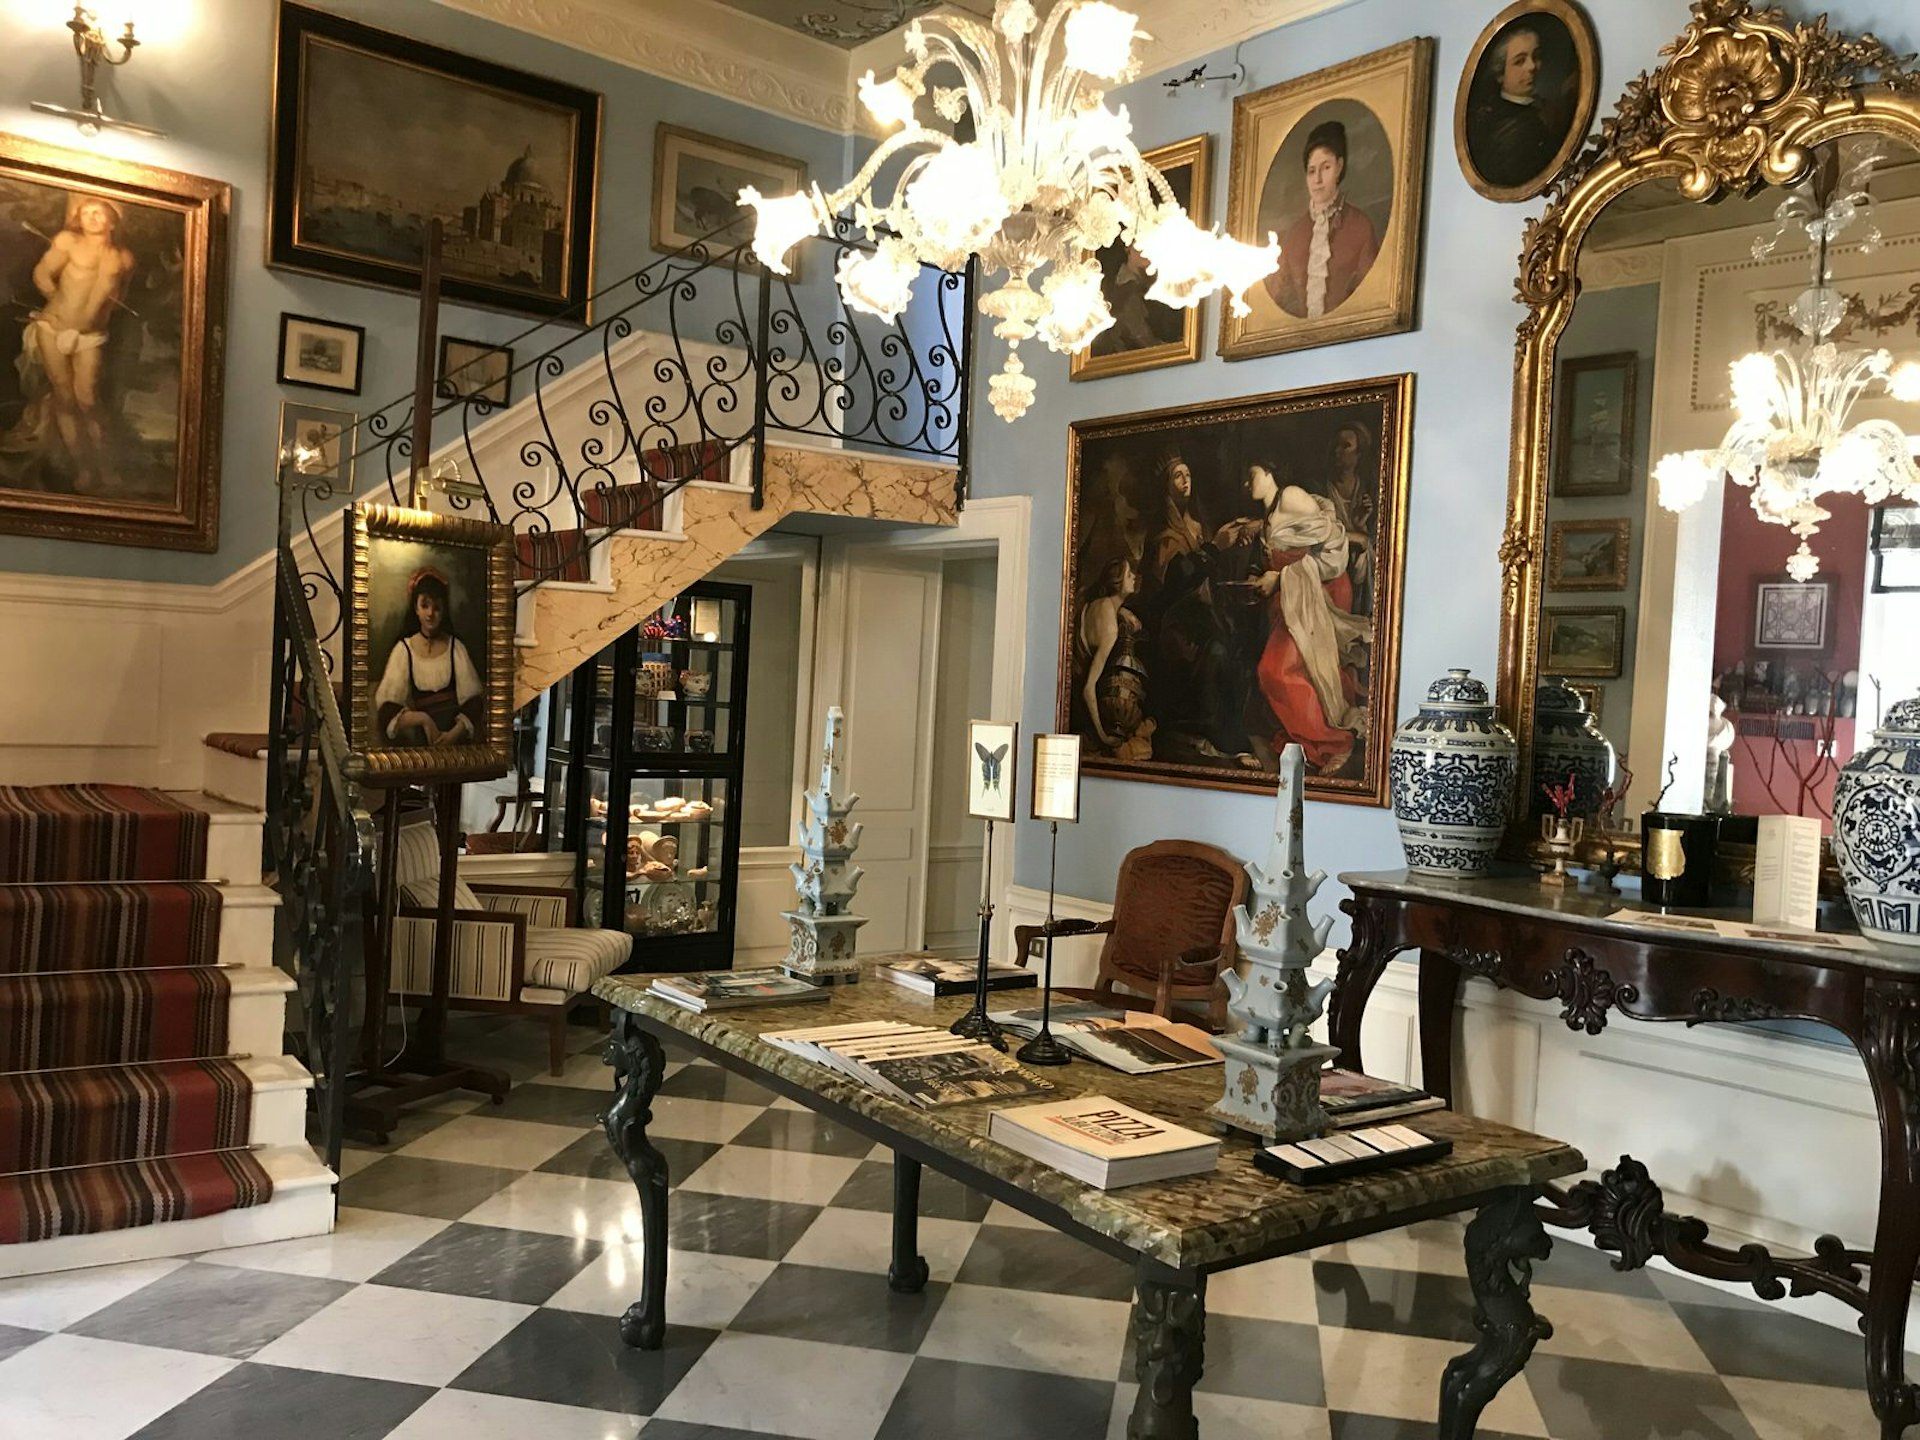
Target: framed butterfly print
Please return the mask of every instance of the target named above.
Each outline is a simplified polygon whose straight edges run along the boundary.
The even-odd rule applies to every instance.
[[[968,724],[968,813],[976,819],[1010,822],[1014,819],[1017,761],[1017,723],[974,720]]]

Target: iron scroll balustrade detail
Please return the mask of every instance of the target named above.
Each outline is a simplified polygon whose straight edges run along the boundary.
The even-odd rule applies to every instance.
[[[466,395],[460,369],[437,380],[433,433],[446,437],[416,466],[412,393],[363,416],[339,441],[333,475],[373,469],[378,478],[354,484],[355,496],[410,504],[416,468],[424,469],[448,508],[510,526],[520,538],[519,586],[523,591],[553,579],[585,580],[593,549],[621,529],[657,528],[665,499],[691,482],[724,483],[750,488],[756,509],[763,499],[768,447],[784,441],[956,466],[957,498],[964,498],[973,274],[923,269],[912,305],[892,324],[845,309],[831,278],[839,260],[867,244],[846,228],[802,245],[801,280],[765,271],[744,245],[723,249],[691,245],[599,291],[582,309],[594,322],[544,321],[503,343],[522,359]],[[302,575],[325,647],[338,631],[340,582],[331,544],[314,535],[323,513],[302,513],[309,544]]]

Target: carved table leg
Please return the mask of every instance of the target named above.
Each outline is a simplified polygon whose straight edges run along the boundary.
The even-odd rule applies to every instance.
[[[1895,1440],[1920,1419],[1920,1390],[1906,1379],[1904,1345],[1908,1306],[1920,1251],[1920,988],[1869,981],[1864,1003],[1866,1028],[1861,1047],[1878,1105],[1881,1131],[1881,1176],[1878,1217],[1864,1321],[1868,1389],[1884,1440]]]
[[[1418,989],[1419,1036],[1422,1067],[1422,1088],[1452,1104],[1454,1096],[1452,1076],[1454,1019],[1460,984],[1460,967],[1443,951],[1423,949],[1420,953]]]
[[[616,1095],[602,1122],[611,1145],[638,1190],[642,1217],[642,1293],[620,1318],[620,1334],[627,1346],[658,1350],[664,1342],[668,1220],[668,1167],[665,1159],[650,1142],[645,1131],[651,1119],[650,1105],[664,1078],[665,1059],[661,1044],[624,1010],[616,1015],[614,1027],[603,1053],[604,1062],[614,1067]]]
[[[1473,1322],[1481,1337],[1472,1350],[1448,1363],[1441,1383],[1439,1440],[1471,1440],[1481,1412],[1506,1381],[1518,1374],[1538,1341],[1552,1335],[1552,1325],[1534,1312],[1530,1300],[1532,1262],[1546,1259],[1552,1246],[1534,1209],[1532,1190],[1519,1186],[1499,1192],[1466,1227],[1466,1264],[1475,1299]]]
[[[1388,943],[1385,926],[1373,907],[1350,897],[1340,907],[1352,917],[1352,932],[1348,947],[1338,953],[1336,981],[1327,1006],[1330,1042],[1340,1050],[1334,1064],[1357,1071],[1364,1071],[1361,1052],[1361,1023],[1368,1000],[1383,971],[1399,949]]]
[[[921,1166],[920,1162],[896,1150],[894,1157],[894,1179],[892,1255],[888,1273],[889,1288],[896,1293],[911,1294],[921,1292],[929,1279],[929,1267],[918,1251],[917,1229]]]
[[[1139,1391],[1126,1430],[1127,1440],[1198,1440],[1198,1429],[1192,1406],[1192,1390],[1202,1375],[1204,1331],[1204,1280],[1202,1276],[1173,1271],[1144,1260],[1138,1268],[1131,1324]]]

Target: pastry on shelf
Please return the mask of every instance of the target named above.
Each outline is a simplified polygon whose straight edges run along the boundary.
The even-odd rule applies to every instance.
[[[689,868],[686,874],[686,878],[693,880],[705,879],[709,877],[709,867],[705,865]]]
[[[639,878],[644,881],[659,882],[674,879],[674,866],[658,861],[647,861],[639,868]]]
[[[703,820],[709,818],[713,812],[713,808],[708,802],[700,800],[685,802],[681,813],[683,818],[690,820]]]

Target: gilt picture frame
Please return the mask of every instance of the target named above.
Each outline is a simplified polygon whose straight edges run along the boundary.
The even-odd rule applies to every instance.
[[[19,304],[0,366],[0,532],[83,542],[202,552],[218,549],[231,186],[219,181],[0,134],[0,279]]]
[[[346,707],[353,774],[382,785],[499,778],[511,767],[514,670],[514,550],[510,528],[464,518],[366,503],[353,506],[346,529],[347,629]]]
[[[1084,774],[1273,794],[1284,744],[1298,741],[1308,753],[1308,796],[1338,803],[1386,805],[1388,749],[1396,717],[1413,377],[1403,374],[1187,407],[1075,422],[1069,427],[1068,502],[1055,731],[1081,735]]]
[[[1558,366],[1554,400],[1555,415],[1552,494],[1566,498],[1605,497],[1629,494],[1634,489],[1639,356],[1634,351],[1621,351],[1564,359]]]
[[[1571,159],[1587,135],[1596,105],[1599,73],[1598,43],[1590,20],[1572,0],[1516,0],[1494,16],[1475,41],[1459,80],[1454,115],[1455,154],[1468,184],[1483,197],[1500,202],[1521,202],[1541,194]]]
[[[1554,521],[1550,526],[1547,589],[1562,592],[1593,591],[1617,591],[1626,589],[1629,581],[1633,524],[1628,518]]]
[[[1235,99],[1226,228],[1237,239],[1258,244],[1275,234],[1282,248],[1279,268],[1245,294],[1250,314],[1235,317],[1229,304],[1222,307],[1219,352],[1223,359],[1236,360],[1409,330],[1415,325],[1434,50],[1432,39],[1418,37]],[[1317,230],[1324,226],[1329,251],[1325,276],[1309,265]]]
[[[1153,282],[1138,251],[1118,239],[1095,253],[1102,270],[1101,291],[1115,317],[1115,324],[1094,339],[1089,347],[1070,356],[1070,380],[1093,380],[1198,361],[1202,356],[1204,303],[1177,309],[1146,297]],[[1210,225],[1212,136],[1201,134],[1144,152],[1141,157],[1165,177],[1174,196],[1198,227]]]
[[[445,300],[538,317],[589,320],[600,160],[602,97],[593,91],[444,48],[314,8],[281,0],[276,33],[267,264],[355,283],[418,293],[429,221],[436,216],[457,217],[443,227],[440,290]]]
[[[650,244],[657,253],[668,253],[701,243],[715,261],[741,270],[755,265],[750,250],[725,258],[753,238],[753,210],[738,204],[738,191],[749,184],[768,197],[789,194],[807,188],[810,172],[803,161],[710,134],[663,122],[657,124],[652,187]],[[804,244],[788,253],[789,283],[798,283],[802,275]]]
[[[1608,679],[1619,677],[1624,665],[1626,614],[1625,606],[1604,607],[1566,607],[1544,611],[1542,618],[1541,673],[1559,676]]]

